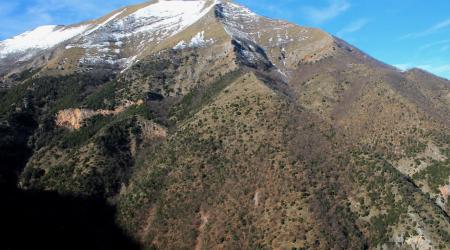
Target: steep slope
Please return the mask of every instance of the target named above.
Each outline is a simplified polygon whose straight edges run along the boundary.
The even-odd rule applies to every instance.
[[[1,152],[11,156],[0,176],[0,183],[11,185],[19,178],[18,185],[25,190],[43,190],[87,198],[105,199],[118,208],[116,220],[143,248],[309,249],[447,249],[450,244],[449,195],[450,158],[450,85],[448,81],[419,70],[403,72],[376,60],[341,40],[322,31],[259,16],[244,7],[228,1],[159,1],[123,8],[97,20],[67,27],[46,26],[0,43],[2,86],[0,93]],[[37,43],[35,39],[50,34],[54,38]]]

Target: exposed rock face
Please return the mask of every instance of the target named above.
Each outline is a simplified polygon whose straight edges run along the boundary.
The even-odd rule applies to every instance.
[[[447,185],[441,186],[439,189],[443,198],[446,203],[450,202],[448,200],[448,199],[450,195],[450,177],[449,179],[449,184]]]
[[[409,245],[414,249],[423,250],[429,249],[433,249],[430,240],[424,238],[423,236],[417,235],[418,236],[414,236],[407,239],[406,242]]]
[[[84,121],[94,116],[99,115],[107,116],[108,115],[115,115],[122,112],[127,108],[133,105],[142,105],[144,102],[140,100],[136,102],[129,102],[122,106],[120,106],[113,110],[101,110],[79,109],[79,108],[60,110],[56,116],[56,122],[55,120],[56,125],[60,127],[64,127],[75,130],[80,129],[82,126]]]
[[[142,124],[141,123],[141,128],[144,139],[149,140],[160,138],[166,138],[167,136],[167,129],[153,122],[146,122]]]
[[[56,125],[61,127],[65,127],[71,129],[77,129],[81,128],[82,124],[83,121],[98,114],[96,111],[85,109],[68,109],[60,111],[59,111],[56,117]]]

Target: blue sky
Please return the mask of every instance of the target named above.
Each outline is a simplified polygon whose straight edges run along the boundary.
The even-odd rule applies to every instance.
[[[439,75],[450,79],[450,1],[442,0],[335,0],[235,0],[260,14],[268,17],[282,19],[306,26],[318,27],[340,37],[378,59],[401,68],[419,67]],[[122,6],[142,2],[141,0],[0,0],[0,40],[2,40],[38,26],[48,24],[70,24],[98,17]]]

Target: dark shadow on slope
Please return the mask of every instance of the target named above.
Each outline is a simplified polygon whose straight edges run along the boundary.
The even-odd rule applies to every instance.
[[[13,114],[7,119],[7,122],[0,124],[0,186],[15,186],[18,176],[24,168],[28,160],[32,153],[32,151],[28,145],[29,138],[34,132],[38,125],[36,121],[35,121],[31,112],[24,111]]]
[[[8,122],[0,125],[0,249],[121,249],[137,249],[138,245],[128,238],[115,223],[115,209],[104,200],[95,198],[85,199],[73,197],[64,197],[56,193],[32,191],[27,191],[16,188],[18,177],[24,168],[32,152],[27,143],[37,125],[30,113],[23,112],[12,115]]]
[[[100,199],[84,199],[72,197],[64,197],[55,193],[26,191],[3,186],[0,192],[2,203],[0,207],[0,249],[138,249],[138,246],[119,229],[115,223],[115,209]]]

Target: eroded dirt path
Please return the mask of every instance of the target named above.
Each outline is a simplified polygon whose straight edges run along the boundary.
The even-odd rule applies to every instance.
[[[254,202],[254,206],[257,207],[259,206],[260,198],[260,191],[258,188],[255,192],[254,199],[253,198]]]
[[[209,215],[207,212],[203,211],[200,212],[201,219],[201,223],[198,229],[199,233],[197,238],[196,241],[195,250],[201,250],[203,245],[204,235],[204,231],[207,224],[208,223]]]

